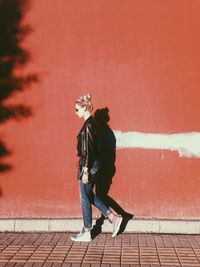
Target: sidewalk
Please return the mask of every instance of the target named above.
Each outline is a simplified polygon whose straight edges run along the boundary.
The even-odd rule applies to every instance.
[[[180,235],[158,234],[132,234],[124,233],[112,238],[111,234],[104,234],[102,233],[89,243],[73,243],[70,238],[73,233],[0,233],[0,267],[5,266],[9,267],[13,266],[17,267],[22,266],[32,267],[49,266],[56,267],[60,266],[65,267],[76,267],[80,266],[89,267],[96,267],[100,266],[107,267],[127,266],[140,267],[154,267],[183,266],[191,267],[196,266],[200,267],[200,235]]]

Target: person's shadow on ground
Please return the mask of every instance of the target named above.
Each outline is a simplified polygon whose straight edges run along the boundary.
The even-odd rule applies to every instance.
[[[97,175],[96,184],[96,195],[110,208],[115,212],[123,217],[123,220],[120,228],[119,233],[122,233],[125,229],[129,220],[133,218],[133,214],[128,213],[112,198],[108,195],[112,181],[114,175],[116,171],[115,163],[116,153],[116,139],[114,134],[108,124],[109,120],[109,112],[108,107],[96,110],[94,117],[96,123],[99,130],[99,147],[101,163],[101,169]],[[97,219],[95,224],[92,230],[92,239],[102,232],[102,226],[104,222],[105,218],[102,214],[101,217]]]

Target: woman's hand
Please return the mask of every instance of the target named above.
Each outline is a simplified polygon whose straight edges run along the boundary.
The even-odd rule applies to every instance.
[[[84,171],[82,178],[83,185],[84,184],[88,184],[89,182],[88,177],[88,173],[85,173]]]

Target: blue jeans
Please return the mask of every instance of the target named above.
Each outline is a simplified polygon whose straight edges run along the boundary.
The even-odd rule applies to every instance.
[[[94,183],[92,183],[84,184],[80,179],[80,198],[82,210],[84,226],[86,228],[92,228],[92,209],[91,204],[92,204],[97,208],[99,209],[102,214],[106,217],[111,213],[111,212],[99,198],[93,193]]]

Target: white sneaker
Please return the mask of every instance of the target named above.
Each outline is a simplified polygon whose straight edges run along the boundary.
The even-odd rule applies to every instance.
[[[119,231],[123,218],[122,217],[118,217],[117,221],[114,223],[113,224],[113,228],[112,237],[115,237]]]
[[[72,239],[70,240],[77,242],[89,242],[93,239],[91,237],[91,233],[90,231],[86,231],[85,232],[84,227],[81,232],[75,236],[70,238]]]

